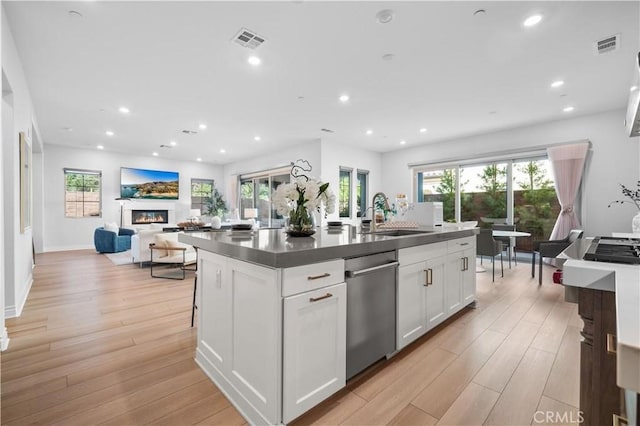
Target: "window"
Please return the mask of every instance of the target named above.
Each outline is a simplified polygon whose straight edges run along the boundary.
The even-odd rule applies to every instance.
[[[64,168],[65,186],[65,217],[75,218],[86,217],[101,217],[101,171],[69,169]]]
[[[290,167],[243,175],[239,177],[240,182],[239,188],[240,194],[240,218],[247,219],[246,213],[250,213],[247,209],[257,209],[257,216],[255,219],[259,221],[261,227],[280,227],[284,225],[284,217],[278,214],[276,210],[271,203],[271,193],[282,183],[286,183],[290,182]]]
[[[341,167],[339,174],[339,197],[338,201],[339,211],[339,217],[351,218],[351,177],[352,169],[349,169]]]
[[[427,201],[443,201],[444,221],[477,221],[480,227],[491,227],[492,222],[505,221],[516,224],[518,230],[531,233],[534,240],[548,239],[558,216],[560,208],[554,186],[553,176],[549,161],[543,152],[526,152],[508,159],[504,157],[494,159],[489,158],[479,164],[472,159],[462,160],[458,163],[448,163],[445,168],[441,165],[415,167],[414,172],[418,202]],[[530,239],[517,239],[519,249],[530,250]]]
[[[367,182],[369,173],[370,172],[362,170],[357,170],[357,184],[356,191],[357,217],[364,217],[367,208],[368,188]]]
[[[208,179],[191,179],[191,209],[199,209],[202,215],[208,214],[209,208],[208,203],[213,195],[214,185],[214,180]]]

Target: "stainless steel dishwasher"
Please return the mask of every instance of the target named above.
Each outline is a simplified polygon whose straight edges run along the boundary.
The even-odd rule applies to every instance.
[[[346,375],[348,380],[373,363],[389,354],[395,352],[396,342],[396,280],[398,264],[395,251],[390,251],[345,260],[345,273],[347,288],[347,332]]]

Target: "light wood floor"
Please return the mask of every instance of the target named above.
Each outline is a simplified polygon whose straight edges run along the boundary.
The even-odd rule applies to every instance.
[[[2,425],[47,424],[77,425],[98,424],[129,425],[155,424],[174,425],[202,424],[240,425],[246,422],[194,363],[195,329],[190,328],[193,274],[183,281],[150,278],[148,268],[141,269],[131,265],[115,266],[104,256],[88,250],[37,255],[33,286],[21,318],[6,320],[11,342],[8,350],[1,354]],[[517,268],[505,270],[505,277],[492,282],[490,273],[478,273],[478,308],[466,311],[390,360],[383,361],[349,382],[347,388],[294,422],[299,425],[313,424],[382,425],[469,425],[476,424],[531,425],[535,411],[567,413],[577,420],[580,323],[576,305],[563,302],[563,287],[550,284],[551,268],[546,268],[543,286],[530,277],[530,265],[522,262]]]

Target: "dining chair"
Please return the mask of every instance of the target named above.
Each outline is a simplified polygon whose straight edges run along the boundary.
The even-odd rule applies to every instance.
[[[556,257],[570,245],[578,239],[582,238],[584,231],[575,229],[570,231],[569,235],[565,239],[551,240],[545,240],[533,241],[532,260],[532,279],[535,275],[536,251],[539,256],[539,285],[542,285],[542,269],[543,257],[554,258]]]
[[[512,249],[515,264],[517,267],[517,255],[515,245],[513,241],[513,237],[494,237],[494,239],[503,243],[504,249],[508,250],[509,260],[509,268],[511,268]],[[512,225],[504,223],[495,223],[491,226],[493,230],[516,231],[516,225]]]
[[[494,239],[491,229],[480,229],[480,232],[477,237],[476,253],[480,256],[482,265],[483,256],[490,256],[492,259],[492,281],[495,282],[495,256],[500,255],[501,267],[501,276],[504,277],[503,262],[503,243]]]

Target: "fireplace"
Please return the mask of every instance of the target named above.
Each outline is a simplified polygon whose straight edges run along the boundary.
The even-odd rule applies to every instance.
[[[168,223],[168,219],[169,214],[168,210],[132,210],[132,219],[131,221],[133,225],[138,224],[143,224],[160,223],[164,224]]]

